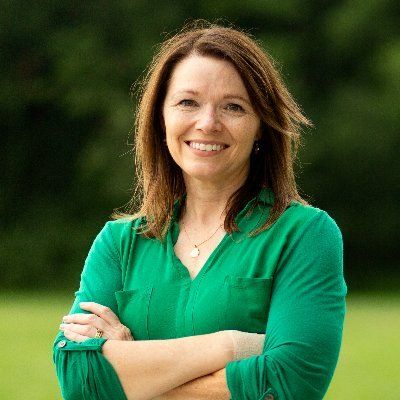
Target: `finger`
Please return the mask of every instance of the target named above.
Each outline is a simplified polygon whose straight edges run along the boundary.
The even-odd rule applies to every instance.
[[[84,340],[91,339],[88,337],[68,330],[64,330],[64,336],[68,339],[77,342],[83,342]]]
[[[120,324],[120,321],[116,314],[108,307],[94,302],[80,302],[79,304],[80,308],[91,312],[94,314],[98,315],[100,317],[109,324],[113,326]]]
[[[102,319],[98,316],[94,314],[89,314],[77,313],[75,314],[71,314],[63,317],[63,322],[66,323],[72,323],[84,325],[89,325],[104,331],[108,328],[108,324]]]
[[[65,331],[67,331],[79,334],[83,336],[89,337],[91,338],[95,337],[97,330],[98,329],[90,325],[85,325],[69,323],[70,324],[61,324],[60,326],[60,330]]]

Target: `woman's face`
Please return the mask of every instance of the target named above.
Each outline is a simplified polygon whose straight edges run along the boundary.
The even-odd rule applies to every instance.
[[[255,140],[261,137],[260,126],[260,121],[251,104],[247,91],[241,78],[235,68],[230,62],[220,59],[194,55],[184,59],[176,65],[172,73],[163,107],[163,118],[165,126],[167,146],[173,159],[182,169],[185,180],[190,179],[223,183],[244,181],[248,174],[250,163],[250,156]]]

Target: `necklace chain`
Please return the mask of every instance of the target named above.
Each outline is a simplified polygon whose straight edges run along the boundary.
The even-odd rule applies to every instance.
[[[223,225],[224,224],[220,224],[210,237],[203,241],[203,242],[196,244],[194,244],[194,248],[191,250],[190,255],[192,257],[197,257],[200,253],[199,246],[200,246],[212,238]],[[184,230],[190,242],[192,243],[192,242],[186,229],[185,224],[182,223]]]

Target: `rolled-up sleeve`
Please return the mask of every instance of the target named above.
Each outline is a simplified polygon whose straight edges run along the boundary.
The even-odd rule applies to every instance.
[[[325,211],[319,210],[306,224],[300,233],[289,243],[283,252],[275,275],[263,354],[245,359],[228,363],[226,367],[227,384],[233,400],[320,400],[324,397],[335,370],[340,350],[345,312],[345,298],[347,290],[343,275],[343,244],[341,232],[335,222]]]
[[[95,400],[99,399],[127,400],[118,377],[113,368],[106,358],[101,354],[101,348],[106,339],[89,339],[80,343],[70,341],[61,334],[56,339],[53,355],[53,359],[55,363],[57,375],[64,400]]]
[[[79,342],[75,342],[66,338],[62,332],[58,332],[53,345],[53,359],[63,399],[68,400],[126,400],[125,394],[115,370],[102,353],[102,347],[107,339],[101,338],[94,338]],[[107,223],[95,240],[90,250],[82,272],[79,290],[75,294],[75,300],[69,313],[88,313],[80,308],[79,303],[83,301],[92,301],[109,307],[116,313],[117,309],[114,293],[122,288],[121,267],[120,258],[112,234],[110,223]]]

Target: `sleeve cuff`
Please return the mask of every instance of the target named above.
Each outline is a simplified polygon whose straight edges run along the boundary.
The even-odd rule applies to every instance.
[[[62,340],[57,343],[56,347],[62,351],[82,351],[86,350],[101,351],[103,346],[107,339],[103,338],[91,338],[81,342],[76,342],[71,340],[65,339]]]
[[[118,376],[112,365],[102,353],[102,347],[107,340],[103,338],[94,338],[88,339],[82,342],[77,342],[67,339],[61,334],[54,345],[53,359],[56,367],[56,371],[63,399],[68,400],[86,399],[97,400],[127,400],[126,396]]]

